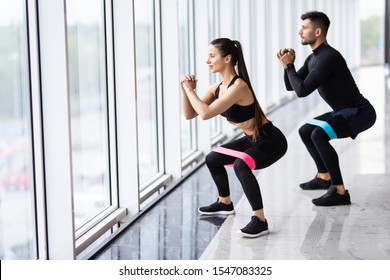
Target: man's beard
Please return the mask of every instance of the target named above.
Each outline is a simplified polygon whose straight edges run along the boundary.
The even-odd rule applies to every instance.
[[[316,39],[311,39],[313,40],[301,40],[301,44],[304,45],[310,45],[316,42]]]

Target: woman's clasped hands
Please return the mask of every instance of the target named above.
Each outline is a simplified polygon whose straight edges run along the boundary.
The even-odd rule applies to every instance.
[[[195,90],[197,82],[197,80],[194,75],[186,74],[188,75],[184,75],[181,79],[180,82],[184,89],[187,91]]]

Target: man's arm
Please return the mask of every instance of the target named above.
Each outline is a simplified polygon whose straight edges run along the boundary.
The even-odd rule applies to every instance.
[[[287,68],[294,67],[294,64],[288,64],[285,69],[284,72],[284,80],[286,88],[289,91],[293,91],[294,89],[290,82],[289,77],[287,72]],[[301,80],[305,79],[308,74],[308,71],[306,63],[296,72],[296,74]]]
[[[291,91],[295,90],[294,86],[297,82],[293,80],[290,81],[288,70],[290,67],[295,74],[295,79],[304,80],[307,76],[309,72],[306,60],[303,66],[296,73],[294,64],[295,60],[295,50],[291,48],[283,48],[282,50],[281,48],[277,54],[280,63],[285,70],[284,71],[284,80],[287,91]]]
[[[297,72],[296,71],[294,65],[292,64],[287,65],[285,71],[291,86],[296,93],[298,97],[303,97],[307,96],[314,91],[323,84],[332,72],[333,70],[332,59],[319,59],[315,62],[311,62],[315,64],[309,71],[308,65],[308,61],[315,58],[309,57],[306,61],[304,66]]]
[[[307,96],[312,92],[316,89],[315,88],[312,90],[308,89],[306,84],[305,86],[305,81],[309,75],[309,71],[306,62],[305,63],[297,72],[294,65],[295,64],[288,64],[285,69],[284,72],[284,79],[286,87],[286,89],[291,91],[295,91],[298,97],[303,97]]]

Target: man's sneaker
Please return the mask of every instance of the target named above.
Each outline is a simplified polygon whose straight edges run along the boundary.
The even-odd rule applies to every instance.
[[[331,185],[326,193],[320,197],[312,200],[312,203],[316,205],[317,206],[332,206],[343,205],[347,205],[351,204],[350,197],[348,190],[345,191],[345,194],[342,195],[338,194],[335,186]]]
[[[315,177],[315,178],[307,182],[303,183],[302,182],[299,186],[304,190],[313,190],[324,189],[328,189],[331,185],[331,181],[330,181]]]
[[[257,216],[252,216],[250,221],[245,227],[240,230],[241,235],[245,237],[249,237],[252,238],[257,237],[268,234],[269,233],[267,220],[264,221],[266,222],[261,221]]]
[[[233,203],[227,205],[217,200],[217,201],[208,206],[200,207],[198,210],[199,213],[205,215],[216,215],[223,214],[225,215],[234,214],[235,212],[234,208]]]

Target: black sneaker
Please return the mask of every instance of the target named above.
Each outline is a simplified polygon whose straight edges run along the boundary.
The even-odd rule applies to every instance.
[[[216,215],[223,214],[225,215],[234,214],[235,212],[234,208],[233,203],[227,205],[217,200],[217,201],[212,204],[208,206],[200,207],[198,210],[198,212],[204,215]]]
[[[319,178],[315,177],[315,178],[307,182],[303,183],[302,182],[299,186],[304,190],[314,190],[323,189],[327,189],[331,186],[331,182],[329,179],[329,181]]]
[[[316,205],[317,206],[332,206],[343,205],[347,205],[351,204],[350,197],[348,190],[345,191],[345,194],[342,195],[338,194],[335,186],[331,185],[326,193],[320,197],[312,200],[312,203]]]
[[[241,235],[245,237],[249,237],[252,238],[257,237],[268,234],[269,233],[267,220],[264,221],[266,222],[261,221],[257,216],[252,216],[250,221],[245,227],[240,230]]]

